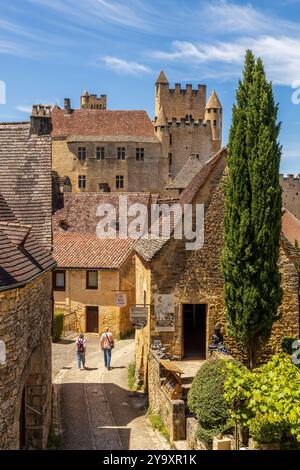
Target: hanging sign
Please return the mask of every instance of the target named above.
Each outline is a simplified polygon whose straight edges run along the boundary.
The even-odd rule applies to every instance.
[[[127,305],[127,295],[124,293],[119,292],[119,293],[116,294],[116,306],[119,307],[126,307]]]

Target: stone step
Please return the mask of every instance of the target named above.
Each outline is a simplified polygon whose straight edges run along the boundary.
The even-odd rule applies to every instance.
[[[183,451],[188,450],[187,440],[178,440],[180,441],[175,441],[173,442],[173,446],[174,450]]]

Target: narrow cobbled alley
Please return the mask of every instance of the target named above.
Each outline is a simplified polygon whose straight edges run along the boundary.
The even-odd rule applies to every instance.
[[[147,419],[147,402],[143,393],[128,391],[128,365],[134,361],[134,340],[130,339],[117,341],[112,357],[112,370],[108,371],[104,368],[103,355],[100,349],[99,335],[87,334],[86,370],[78,370],[76,361],[75,340],[65,340],[53,345],[53,380],[56,391],[56,407],[62,444],[61,449],[125,450],[130,449],[134,450],[138,449],[153,450],[169,448],[166,440],[151,428]]]

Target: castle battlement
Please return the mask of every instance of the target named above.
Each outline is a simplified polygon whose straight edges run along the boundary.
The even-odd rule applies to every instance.
[[[50,117],[51,115],[51,110],[52,106],[51,105],[39,104],[34,104],[32,107],[32,116],[43,117]]]
[[[281,174],[279,175],[281,180],[288,181],[292,181],[294,180],[299,181],[300,179],[300,172],[298,175],[292,174]]]
[[[211,121],[206,121],[203,119],[198,119],[196,120],[192,118],[191,119],[181,118],[179,121],[177,118],[173,118],[166,123],[166,125],[156,125],[156,123],[157,117],[154,122],[154,125],[156,129],[163,129],[172,132],[172,129],[176,129],[181,128],[185,129],[188,128],[199,128],[211,126]]]
[[[170,88],[168,84],[166,85],[165,85],[171,95],[178,93],[182,95],[189,94],[193,95],[197,95],[204,92],[206,93],[206,85],[199,84],[197,85],[197,89],[193,89],[193,88],[192,84],[186,84],[185,88],[182,88],[182,85],[179,83],[175,83],[175,88]]]

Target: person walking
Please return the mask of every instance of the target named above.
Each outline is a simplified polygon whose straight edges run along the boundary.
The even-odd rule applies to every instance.
[[[86,341],[83,333],[80,333],[78,338],[76,340],[77,360],[78,365],[78,369],[82,370],[81,369],[81,363],[84,370],[85,368],[85,363],[86,345]]]
[[[109,370],[111,369],[110,365],[111,361],[111,353],[114,346],[114,338],[108,327],[107,326],[101,336],[101,348],[104,354],[104,364],[106,369]]]

